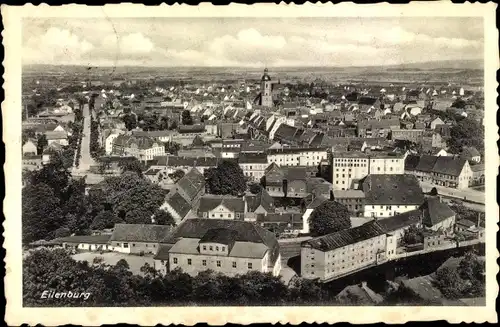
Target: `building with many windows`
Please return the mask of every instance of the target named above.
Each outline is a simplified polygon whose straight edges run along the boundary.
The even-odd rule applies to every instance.
[[[274,163],[280,166],[319,166],[322,160],[326,160],[328,157],[328,152],[326,148],[296,148],[292,147],[288,148],[284,148],[274,149],[267,149],[267,154],[268,164]]]
[[[405,158],[404,154],[395,153],[379,152],[374,151],[369,153],[355,152],[342,152],[333,154],[332,165],[332,184],[334,190],[345,190],[353,188],[353,182],[361,179],[370,174],[375,175],[379,175],[383,174],[390,175],[404,174],[404,168]]]
[[[270,272],[274,276],[278,276],[281,269],[281,261],[279,244],[274,234],[253,223],[242,221],[215,219],[188,219],[176,228],[172,235],[165,239],[155,257],[155,268],[160,271],[165,272],[178,268],[193,276],[208,269],[230,276],[234,276],[238,274],[244,274],[251,271]]]
[[[390,217],[398,214],[417,209],[425,200],[422,190],[417,179],[411,175],[369,175],[360,181],[361,187],[365,195],[364,204],[364,216],[378,218]]]
[[[315,238],[305,241],[301,243],[301,274],[303,278],[312,279],[318,279],[321,281],[326,281],[341,277],[356,271],[385,262],[396,254],[396,240],[394,236],[388,233],[375,221],[371,221],[360,226]]]

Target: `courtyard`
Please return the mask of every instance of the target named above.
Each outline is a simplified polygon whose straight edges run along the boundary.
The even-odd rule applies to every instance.
[[[87,261],[92,264],[94,258],[99,257],[103,258],[104,263],[111,265],[115,265],[118,261],[122,259],[126,260],[129,265],[130,270],[133,274],[142,275],[140,268],[146,263],[154,267],[154,261],[152,256],[147,256],[129,255],[120,253],[112,252],[108,252],[101,254],[97,252],[82,252],[72,255],[72,258],[78,261]]]

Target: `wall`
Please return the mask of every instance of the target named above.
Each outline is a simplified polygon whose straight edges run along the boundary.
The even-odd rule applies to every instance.
[[[144,251],[144,253],[155,253],[158,249],[158,243],[133,242],[122,242],[112,241],[111,244],[113,247],[115,252],[125,253],[129,253],[138,254],[142,251]],[[128,247],[123,246],[128,243]]]
[[[308,247],[301,247],[301,253],[300,257],[301,261],[301,277],[305,278],[312,279],[320,278],[321,280],[325,279],[325,260],[326,254],[319,250]]]
[[[417,209],[419,205],[378,205],[364,204],[364,217],[390,217],[402,213]]]
[[[185,272],[193,276],[197,275],[200,271],[204,271],[209,269],[215,272],[220,272],[229,276],[234,276],[237,274],[244,274],[250,271],[256,271],[267,272],[267,259],[265,265],[263,262],[263,258],[240,258],[225,256],[194,254],[169,253],[169,263],[172,270],[179,267]],[[248,263],[252,263],[252,269],[248,268]],[[177,264],[174,263],[174,258],[177,258]],[[217,261],[220,261],[220,267],[217,266]],[[236,268],[233,267],[233,262],[236,262]],[[188,259],[191,259],[191,264],[188,264]],[[203,265],[203,260],[206,260],[206,265]],[[264,264],[266,268],[264,270]]]

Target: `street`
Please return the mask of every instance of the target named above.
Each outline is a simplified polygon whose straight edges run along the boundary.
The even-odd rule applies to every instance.
[[[90,126],[91,122],[90,115],[89,105],[85,103],[83,110],[84,123],[83,130],[81,146],[81,156],[79,164],[79,168],[74,172],[80,172],[80,173],[88,171],[91,165],[95,165],[95,161],[90,154]]]
[[[440,195],[451,197],[462,200],[470,201],[482,204],[486,203],[485,202],[485,193],[477,190],[469,189],[471,188],[463,189],[458,189],[441,186],[436,185],[424,182],[420,182],[421,187],[424,192],[429,192],[434,186]]]

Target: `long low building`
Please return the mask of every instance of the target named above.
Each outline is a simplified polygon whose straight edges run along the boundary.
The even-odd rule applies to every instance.
[[[348,274],[386,261],[396,254],[397,241],[395,236],[386,233],[383,227],[380,226],[377,221],[371,221],[360,226],[315,238],[306,241],[301,244],[301,274],[303,278],[325,281],[341,277]]]

